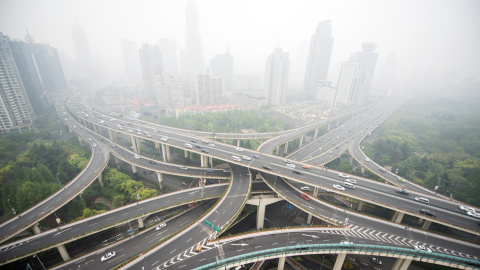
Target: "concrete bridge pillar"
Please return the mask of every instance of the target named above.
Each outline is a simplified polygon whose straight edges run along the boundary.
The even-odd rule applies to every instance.
[[[68,126],[68,130],[71,134],[73,132],[71,128],[69,127],[71,126]]]
[[[117,141],[115,134],[111,129],[108,129],[108,132],[110,140],[116,143]]]
[[[141,153],[141,139],[140,137],[136,137],[136,144],[138,153]]]
[[[208,157],[209,161],[209,164],[212,169],[213,167],[213,157]]]
[[[285,263],[286,257],[284,256],[282,257],[280,257],[279,260],[277,269],[280,270],[284,270]]]
[[[37,224],[34,224],[32,228],[35,234],[41,233],[41,231],[39,227],[39,223],[35,223]]]
[[[157,171],[157,176],[160,189],[163,189],[163,177],[162,173],[158,172]]]
[[[286,154],[288,151],[288,140],[285,144],[284,153]]]
[[[65,261],[69,261],[70,259],[70,257],[65,247],[63,246],[65,245],[59,245],[61,246],[57,246],[57,248],[64,262]]]
[[[392,270],[407,270],[412,260],[411,258],[397,258],[397,259],[394,264],[392,268]]]
[[[137,169],[135,165],[132,164],[132,169],[133,173],[137,173]]]
[[[167,160],[166,153],[166,149],[165,145],[166,146],[165,144],[161,144],[162,153],[163,161],[164,162],[168,161]]]
[[[361,173],[364,174],[365,172],[365,167],[363,166],[361,166]]]
[[[132,134],[131,136],[131,140],[133,148],[133,151],[138,154],[139,152],[137,149],[137,142],[134,136]]]
[[[315,128],[314,139],[315,140],[316,139],[318,134],[318,130],[320,128],[317,128],[316,130]]]
[[[143,219],[144,218],[140,217],[137,219],[138,223],[139,229],[144,228],[144,224]]]
[[[425,220],[423,224],[422,229],[427,230],[428,230],[430,226],[432,223],[433,222],[429,220]]]
[[[238,139],[237,142],[237,147],[240,147],[240,139]]]
[[[169,145],[165,145],[165,146],[167,161],[170,162],[171,158],[170,151],[170,147]]]
[[[187,158],[189,157],[189,152],[186,150],[184,150],[184,157]]]
[[[253,205],[258,206],[257,211],[257,219],[256,224],[257,230],[261,230],[264,226],[265,210],[266,205],[274,203],[282,200],[284,200],[273,195],[259,195],[261,196],[256,196],[249,199],[246,203]]]
[[[314,197],[318,197],[318,187],[314,187],[313,195]]]
[[[93,128],[96,133],[100,133],[99,132],[98,130],[99,130],[97,125],[96,125],[92,123]]]
[[[275,154],[278,155],[279,153],[279,146],[277,146],[275,150]]]
[[[302,135],[300,139],[299,146],[299,148],[301,148],[303,143],[304,135]]]
[[[155,146],[155,148],[159,153],[160,151],[160,143],[156,141],[154,142]]]
[[[327,131],[330,131],[330,127],[331,123],[329,123],[327,127]]]
[[[333,268],[333,270],[341,270],[347,253],[345,252],[341,253],[340,252],[337,256],[337,258],[335,264]]]
[[[100,186],[101,187],[103,188],[104,186],[102,179],[102,175],[101,172],[97,178],[99,180]]]
[[[81,136],[78,136],[78,138],[80,145],[83,145],[82,138]]]
[[[393,222],[396,223],[401,223],[402,220],[404,216],[404,214],[405,213],[396,211],[392,219]]]
[[[266,206],[265,202],[262,198],[262,200],[259,200],[259,204],[257,210],[257,215],[256,226],[257,230],[260,230],[264,228],[265,209],[266,207]]]
[[[209,162],[208,156],[202,154],[200,155],[201,163],[201,167],[208,167],[209,165],[208,160]]]
[[[313,216],[310,214],[308,214],[306,223],[308,224],[306,225],[311,225]]]
[[[361,211],[363,207],[364,203],[364,201],[359,201],[359,202],[356,209],[357,211]]]

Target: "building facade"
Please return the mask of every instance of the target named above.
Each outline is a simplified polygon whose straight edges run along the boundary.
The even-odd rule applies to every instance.
[[[142,48],[139,50],[140,62],[144,87],[148,92],[155,92],[154,86],[159,83],[158,82],[161,78],[163,70],[161,51],[158,45],[143,44]]]
[[[221,77],[223,80],[223,91],[233,91],[233,57],[228,53],[216,55],[211,61],[210,68],[211,66],[212,75],[216,77]]]
[[[196,97],[197,105],[201,105],[203,106],[217,104],[221,104],[223,100],[222,97],[223,86],[223,82],[222,78],[218,77],[214,77],[209,73],[199,73],[195,75]]]
[[[183,72],[192,73],[197,73],[204,72],[204,62],[203,45],[200,34],[199,29],[199,20],[198,11],[196,6],[193,0],[188,0],[186,8],[186,49],[182,51],[181,59],[182,65],[181,67]]]
[[[288,79],[290,62],[288,52],[282,52],[282,49],[276,48],[273,53],[269,55],[266,62],[265,75],[265,84],[264,88],[269,104],[273,105],[278,106],[284,105],[286,101],[286,94]]]

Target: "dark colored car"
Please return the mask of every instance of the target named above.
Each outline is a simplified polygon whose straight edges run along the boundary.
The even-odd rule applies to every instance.
[[[300,174],[298,175],[302,175],[304,174],[300,171],[296,169],[292,171],[294,172],[292,173]]]
[[[205,149],[201,149],[201,152],[208,153],[209,153],[209,151]]]
[[[149,161],[150,164],[154,165],[157,164],[153,161]]]
[[[207,169],[206,172],[209,173],[214,173],[214,170],[212,169]]]
[[[433,217],[436,217],[436,215],[434,214],[435,213],[427,209],[420,209],[419,213],[420,212],[422,214]]]
[[[408,196],[410,194],[408,192],[403,189],[399,189],[401,190],[395,190],[395,192],[400,194]]]
[[[196,148],[198,148],[202,149],[204,147],[200,145],[195,145]]]
[[[268,170],[272,170],[270,166],[266,165],[264,165],[261,167]]]

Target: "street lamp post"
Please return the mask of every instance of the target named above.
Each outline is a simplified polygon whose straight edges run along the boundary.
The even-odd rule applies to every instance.
[[[36,253],[33,257],[36,257],[38,259],[42,266],[44,270],[46,270],[46,269],[43,264],[41,260],[40,259]]]

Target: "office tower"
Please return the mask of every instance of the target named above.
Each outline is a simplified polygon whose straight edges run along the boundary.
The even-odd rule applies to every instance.
[[[364,82],[365,78],[365,65],[358,63],[344,62],[342,65],[337,87],[337,89],[334,104],[335,109],[341,109],[346,107],[354,103],[358,100],[361,95],[361,88]]]
[[[122,54],[125,67],[126,78],[129,80],[140,81],[141,74],[140,65],[139,55],[136,43],[128,40],[124,38],[121,42]]]
[[[178,64],[178,51],[176,43],[174,40],[166,39],[159,39],[158,43],[161,52],[163,64],[163,72],[173,73],[177,73],[179,71]]]
[[[228,53],[216,55],[211,61],[211,67],[212,75],[216,77],[221,77],[223,80],[223,90],[226,91],[231,91],[233,90],[232,86],[233,80],[233,57],[227,52]]]
[[[197,73],[195,76],[196,95],[197,105],[201,105],[203,106],[216,104],[220,104],[222,99],[222,91],[223,85],[222,78],[218,77],[214,77],[209,73]]]
[[[377,46],[375,43],[362,43],[362,52],[357,52],[351,55],[350,62],[354,63],[358,63],[363,65],[363,71],[365,74],[363,84],[359,86],[359,89],[354,104],[359,105],[364,105],[368,97],[369,92],[371,83],[374,73],[376,65],[378,58],[378,53],[374,52]]]
[[[77,58],[77,60],[82,67],[89,67],[93,66],[93,60],[88,41],[86,34],[82,28],[78,25],[76,24],[72,26],[71,33],[74,45]]]
[[[186,8],[186,49],[182,51],[182,71],[190,73],[197,73],[204,72],[204,65],[203,46],[199,32],[198,13],[196,6],[193,0],[188,0]]]
[[[160,49],[158,45],[153,45],[143,44],[142,48],[139,51],[140,58],[140,62],[142,73],[144,85],[144,89],[151,91],[155,91],[154,90],[155,81],[158,85],[158,78],[155,77],[162,77],[162,58]]]
[[[32,121],[32,109],[19,72],[16,65],[15,60],[9,45],[9,38],[0,32],[0,133],[3,134],[15,129],[21,130],[26,128],[30,128]]]
[[[286,101],[286,93],[290,63],[289,58],[289,52],[282,52],[282,49],[276,48],[273,53],[269,55],[266,62],[265,75],[265,90],[268,101],[269,104],[278,106],[280,105],[284,105]]]
[[[319,104],[328,108],[333,108],[335,99],[336,89],[332,87],[332,83],[328,81],[319,81],[317,85],[317,87],[315,97],[315,101],[318,105]]]
[[[332,36],[330,21],[323,21],[318,23],[316,30],[315,35],[311,37],[310,47],[305,76],[303,89],[305,97],[313,97],[318,81],[327,79],[328,71],[334,39]]]
[[[174,74],[164,74],[162,77],[162,81],[155,87],[156,91],[156,95],[157,101],[159,108],[163,109],[174,108],[185,105],[184,102],[183,85],[181,76]]]

